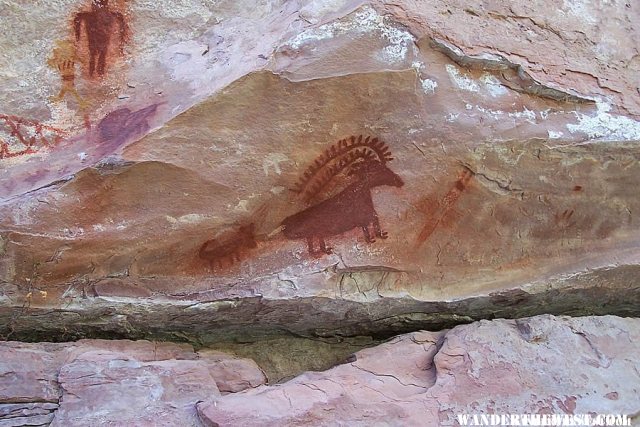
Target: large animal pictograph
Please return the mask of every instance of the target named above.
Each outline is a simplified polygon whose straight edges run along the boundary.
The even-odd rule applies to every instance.
[[[339,235],[356,228],[361,228],[367,243],[374,243],[376,237],[386,239],[389,235],[382,230],[379,219],[372,200],[371,189],[380,186],[402,187],[404,183],[400,177],[387,167],[387,163],[393,159],[389,149],[385,143],[377,139],[360,135],[341,140],[334,144],[315,160],[307,169],[294,189],[311,206],[283,220],[281,224],[284,236],[289,239],[303,239],[307,241],[309,253],[314,257],[332,253],[332,249],[325,244],[328,237]],[[346,188],[334,195],[326,197],[329,183],[346,172],[346,177],[351,177],[352,181]]]
[[[281,232],[289,240],[303,239],[307,241],[310,255],[319,256],[332,253],[332,249],[326,245],[326,238],[338,235],[357,228],[361,229],[367,242],[372,244],[377,238],[385,239],[389,236],[381,227],[379,218],[374,206],[370,189],[380,186],[391,186],[400,187],[404,185],[402,179],[386,166],[393,158],[387,145],[376,138],[360,136],[341,140],[331,146],[307,168],[292,191],[298,193],[309,207],[283,220],[278,228],[265,237],[270,238]],[[253,221],[234,230],[228,230],[214,239],[208,240],[201,245],[198,251],[198,258],[207,262],[212,271],[218,271],[232,266],[250,253],[266,238],[256,233],[258,227]],[[268,207],[264,205],[252,216],[258,220],[266,215]],[[341,185],[344,187],[339,193],[336,188]],[[350,183],[345,187],[344,179]]]

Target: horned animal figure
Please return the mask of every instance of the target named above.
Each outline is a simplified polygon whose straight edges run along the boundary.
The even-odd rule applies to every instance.
[[[206,241],[200,248],[199,253],[200,258],[209,262],[212,269],[224,267],[224,263],[230,266],[239,261],[242,254],[250,249],[257,247],[255,232],[255,225],[252,223],[247,226],[241,226],[236,233],[230,233],[219,238]]]
[[[349,174],[356,180],[337,194],[287,218],[281,223],[284,235],[289,239],[303,239],[307,241],[309,253],[314,256],[332,253],[332,249],[327,246],[325,241],[327,237],[338,235],[356,228],[361,228],[368,243],[375,243],[375,237],[385,239],[389,236],[382,230],[371,196],[371,189],[380,186],[389,186],[402,187],[403,180],[386,166],[386,162],[392,159],[389,151],[385,144],[377,140],[360,136],[340,141],[325,152],[305,173],[302,182],[298,184],[297,191],[304,194],[307,200],[311,200],[334,177],[349,166]],[[314,247],[317,241],[318,248]]]

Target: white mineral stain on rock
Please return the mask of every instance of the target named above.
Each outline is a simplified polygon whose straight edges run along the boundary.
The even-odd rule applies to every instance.
[[[466,76],[462,75],[457,67],[451,64],[447,64],[445,67],[447,72],[449,75],[452,82],[459,88],[466,91],[475,92],[479,92],[480,88],[477,82]]]
[[[177,222],[185,224],[197,224],[205,221],[208,220],[208,217],[200,214],[186,214],[188,215],[179,216],[181,217],[177,218]]]
[[[540,182],[542,182],[548,184],[553,184],[553,182],[547,177],[543,175],[540,175],[539,178]]]
[[[192,16],[197,18],[205,22],[213,15],[209,7],[204,6],[207,4],[214,5],[218,2],[213,1],[201,2],[194,2],[190,0],[173,0],[169,1],[165,0],[160,1],[156,0],[137,0],[135,3],[135,8],[139,11],[146,9],[154,11],[164,17],[177,18],[186,18]]]
[[[484,89],[493,97],[498,97],[507,94],[507,88],[494,76],[490,74],[484,74],[480,79],[484,86]]]
[[[634,120],[628,117],[609,114],[611,107],[607,102],[600,100],[596,102],[597,110],[596,114],[591,116],[580,113],[575,113],[578,119],[578,124],[567,124],[566,127],[572,133],[584,133],[591,139],[619,141],[630,140],[640,140],[640,122]]]
[[[323,16],[342,10],[347,7],[352,3],[350,0],[313,0],[300,9],[300,16],[310,23],[315,24],[319,23]]]
[[[131,359],[123,360],[125,359],[113,359],[115,360],[110,360],[108,363],[108,367],[112,369],[117,368],[138,368],[142,366],[142,365],[139,361]]]
[[[461,73],[459,68],[452,64],[447,64],[445,67],[450,79],[459,89],[470,92],[486,92],[492,97],[499,97],[508,93],[507,89],[494,75],[487,73],[481,76],[479,80],[475,80]]]
[[[582,21],[591,25],[595,25],[597,22],[597,20],[590,9],[591,4],[593,0],[564,0],[563,5],[563,9],[567,10],[569,14],[574,16]],[[562,9],[560,12],[564,12]]]
[[[515,119],[525,120],[530,123],[535,124],[537,123],[536,114],[534,111],[530,110],[525,107],[522,111],[507,112],[499,110],[494,110],[476,105],[476,110],[486,114],[491,115],[494,119],[498,120],[506,116],[507,117]]]
[[[548,119],[549,115],[550,109],[546,109],[539,112],[541,118],[545,120]]]
[[[425,93],[428,94],[434,93],[436,88],[439,84],[437,82],[429,79],[421,79],[421,85]]]
[[[509,117],[513,118],[524,119],[529,122],[533,124],[537,123],[536,117],[536,113],[534,111],[530,110],[529,110],[525,107],[523,111],[521,111],[511,112],[507,113]]]
[[[381,61],[393,63],[400,62],[406,59],[409,49],[414,47],[414,36],[407,31],[396,28],[385,23],[385,18],[369,6],[364,6],[347,19],[337,21],[315,27],[302,32],[290,40],[286,44],[294,49],[298,49],[308,43],[316,42],[344,35],[350,33],[363,34],[377,31],[388,44],[377,55]]]
[[[427,67],[423,62],[419,61],[415,61],[411,63],[411,68],[415,70],[422,87],[423,91],[427,94],[431,94],[435,92],[435,90],[438,85],[437,81],[432,80],[428,78],[422,78],[422,73]]]
[[[277,175],[281,175],[282,171],[280,167],[280,163],[290,161],[290,159],[285,155],[281,153],[272,153],[267,156],[263,161],[263,169],[266,176],[270,175],[269,174],[269,170],[273,168],[273,169]]]
[[[563,132],[557,131],[548,130],[548,135],[550,139],[558,139],[562,137],[564,135]]]
[[[445,118],[446,121],[449,122],[453,122],[459,117],[459,113],[449,113]]]
[[[166,221],[170,223],[172,227],[177,227],[183,225],[192,225],[199,224],[211,220],[211,217],[205,215],[195,214],[189,214],[183,215],[177,218],[167,215],[164,217]]]
[[[70,239],[74,239],[77,237],[83,236],[85,233],[84,229],[81,227],[72,227],[70,228],[64,228],[60,231],[62,231],[62,237],[65,238]]]
[[[34,199],[29,199],[20,204],[17,209],[13,209],[12,218],[13,222],[17,225],[28,225],[33,223],[34,219],[32,215],[33,211],[37,211],[39,202]]]
[[[248,207],[249,201],[247,200],[240,200],[234,208],[234,211],[239,212],[248,212]]]

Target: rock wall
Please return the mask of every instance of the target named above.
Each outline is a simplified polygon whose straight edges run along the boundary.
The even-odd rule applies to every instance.
[[[83,340],[70,344],[55,344],[51,343],[29,344],[13,342],[0,343],[2,390],[0,394],[0,426],[45,425],[71,426],[117,424],[156,425],[159,421],[165,425],[199,425],[195,405],[198,400],[235,392],[264,384],[266,379],[259,367],[252,361],[209,350],[197,352],[187,345],[149,342]]]
[[[640,376],[638,359],[640,326],[638,319],[625,319],[613,316],[573,318],[540,316],[528,319],[483,321],[438,332],[421,331],[399,336],[379,345],[356,352],[341,364],[326,371],[307,372],[281,384],[265,384],[265,376],[253,361],[210,350],[194,352],[190,346],[147,342],[84,340],[69,344],[30,344],[11,342],[0,343],[0,374],[3,384],[0,394],[0,426],[38,425],[73,426],[118,424],[123,425],[243,426],[346,425],[459,425],[458,415],[528,413],[541,415],[618,414],[632,426],[638,421]],[[273,347],[265,346],[262,351],[269,352]]]
[[[54,2],[3,2],[4,30],[0,104],[0,198],[0,335],[7,339],[66,341],[85,337],[182,339],[199,345],[238,339],[292,334],[303,337],[385,337],[422,328],[441,328],[482,318],[529,316],[537,313],[638,315],[638,181],[639,177],[638,6],[630,2],[588,3],[568,0],[560,8],[542,0],[521,4],[506,2],[265,1],[257,5],[234,1],[209,2],[67,1]]]
[[[512,409],[554,413],[612,412],[633,415],[638,382],[633,343],[640,303],[640,200],[636,192],[640,181],[640,4],[631,1],[513,1],[315,0],[213,1],[69,0],[20,2],[1,0],[0,104],[0,340],[0,394],[0,425],[53,425],[154,423],[159,413],[170,425],[363,424],[389,415],[407,425],[448,422],[468,404],[483,414]],[[586,377],[567,376],[575,354]],[[525,318],[542,314],[617,317]],[[393,352],[405,352],[412,357],[401,363]],[[470,390],[491,392],[470,400]],[[451,384],[452,377],[465,386],[465,392]]]
[[[639,350],[635,341],[638,331],[638,320],[612,317],[571,319],[542,316],[518,321],[483,321],[441,332],[418,332],[398,337],[382,345],[356,353],[349,362],[327,371],[306,373],[285,384],[262,387],[211,399],[198,405],[198,412],[205,425],[216,426],[244,425],[249,426],[272,425],[288,426],[301,425],[405,425],[410,426],[463,425],[457,415],[472,414],[508,414],[512,413],[576,415],[593,413],[626,414],[630,426],[638,422],[640,373],[635,355]]]
[[[389,335],[418,328],[435,328],[496,315],[512,317],[541,313],[637,315],[638,217],[638,73],[636,44],[637,5],[621,2],[599,5],[568,1],[559,9],[541,1],[518,6],[501,2],[472,5],[461,2],[268,1],[255,7],[236,2],[196,3],[90,2],[71,1],[35,6],[4,4],[9,25],[2,37],[7,48],[0,99],[3,126],[0,195],[0,331],[6,338],[63,340],[82,337],[166,337],[211,342],[259,330],[311,335]]]

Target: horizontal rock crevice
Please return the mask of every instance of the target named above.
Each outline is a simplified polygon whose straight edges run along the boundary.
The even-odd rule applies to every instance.
[[[71,301],[63,308],[11,304],[9,297],[0,302],[0,335],[6,339],[29,341],[69,341],[83,338],[152,339],[187,342],[206,347],[213,343],[238,340],[259,341],[261,336],[291,335],[300,337],[329,339],[349,337],[368,336],[380,339],[417,330],[439,330],[483,319],[527,317],[542,314],[582,316],[599,315],[640,316],[640,287],[636,281],[640,267],[630,265],[602,269],[537,284],[529,289],[525,286],[449,301],[420,301],[413,298],[392,298],[378,297],[368,302],[316,296],[280,300],[261,296],[209,300],[201,293],[198,301],[165,297],[161,300],[153,299],[88,297]]]

